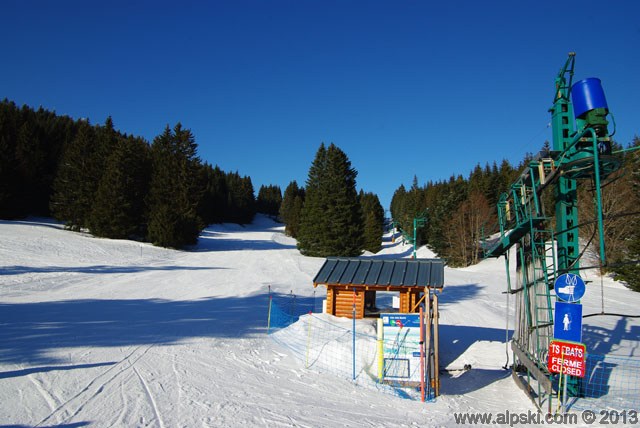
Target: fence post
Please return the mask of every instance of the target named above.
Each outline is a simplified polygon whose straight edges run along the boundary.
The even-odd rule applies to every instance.
[[[354,381],[356,378],[356,288],[354,287],[352,318],[352,375]]]
[[[308,334],[307,343],[306,362],[305,367],[308,368],[309,366],[309,355],[310,351],[311,335],[311,331],[312,325],[311,327],[312,317],[312,313],[313,312],[309,311],[308,324]]]
[[[270,334],[270,323],[271,317],[272,301],[272,297],[270,293],[269,297],[268,316],[267,334]]]
[[[439,311],[438,296],[434,291],[433,300],[433,327],[434,355],[434,367],[435,385],[434,392],[436,397],[439,396],[440,387],[439,370]]]
[[[295,317],[295,294],[293,294],[293,290],[290,290],[289,311],[289,324],[293,324]]]
[[[379,383],[383,383],[384,367],[384,339],[383,322],[383,318],[378,318],[377,323],[377,334],[378,360],[378,379]]]
[[[427,289],[425,300],[426,307],[425,316],[425,323],[426,327],[424,348],[428,364],[426,368],[427,386],[429,397],[431,400],[432,396],[432,391],[434,390],[432,373],[434,364],[433,363],[433,354],[431,345],[432,339],[432,321],[431,312],[432,304],[430,292]]]
[[[419,343],[420,347],[420,377],[421,397],[421,401],[424,402],[425,400],[425,364],[424,341],[424,315],[423,308],[421,305],[419,311],[420,333]]]

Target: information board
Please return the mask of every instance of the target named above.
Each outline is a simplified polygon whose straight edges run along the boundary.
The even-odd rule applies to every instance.
[[[582,342],[582,305],[578,304],[559,302],[555,302],[554,327],[553,339],[574,342]]]
[[[548,370],[553,373],[561,373],[577,377],[584,377],[586,372],[586,349],[584,344],[578,343],[573,343],[554,340],[549,344],[548,365]]]
[[[420,321],[419,314],[383,313],[380,316],[382,320],[383,330],[383,354],[384,358],[383,375],[383,380],[389,381],[412,382],[420,382]]]
[[[572,303],[580,300],[585,295],[586,288],[585,284],[581,277],[576,274],[565,273],[559,276],[554,283],[554,289],[558,298],[566,302]]]

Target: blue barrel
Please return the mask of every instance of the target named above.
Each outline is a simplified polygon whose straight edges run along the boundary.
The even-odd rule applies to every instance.
[[[575,117],[578,118],[589,111],[598,108],[605,108],[608,112],[608,107],[602,86],[600,78],[586,78],[574,84],[571,92]]]

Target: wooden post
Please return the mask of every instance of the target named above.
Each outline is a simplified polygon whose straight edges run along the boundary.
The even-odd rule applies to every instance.
[[[425,300],[426,304],[425,318],[426,330],[424,347],[425,349],[425,354],[428,361],[432,360],[431,359],[431,325],[432,321],[431,314],[431,300],[426,287],[425,288],[425,292],[426,296]],[[428,384],[430,389],[432,386],[433,376],[431,376],[432,364],[428,364],[427,369]]]
[[[356,321],[356,298],[357,294],[355,286],[353,289],[353,303],[352,326],[352,370],[353,380],[357,379],[356,378]]]
[[[420,377],[421,397],[421,401],[424,402],[425,400],[425,364],[424,341],[424,313],[421,305],[419,310],[420,334]]]
[[[378,382],[381,383],[383,382],[384,372],[384,346],[383,319],[378,317],[377,324],[377,336],[378,340],[377,344],[378,348]]]
[[[439,396],[440,385],[439,376],[439,329],[438,325],[439,321],[438,306],[438,296],[434,291],[433,304],[433,315],[434,331],[433,335],[434,341],[434,349],[435,357],[434,362],[435,384],[435,396]]]
[[[400,305],[399,312],[402,313],[408,313],[410,309],[410,295],[408,291],[401,291],[400,294]]]

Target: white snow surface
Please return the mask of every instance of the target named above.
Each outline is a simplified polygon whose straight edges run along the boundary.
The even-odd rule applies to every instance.
[[[294,240],[284,235],[283,226],[259,215],[251,226],[214,225],[204,230],[197,245],[187,251],[175,251],[130,241],[99,239],[86,234],[67,231],[51,219],[0,222],[0,425],[29,426],[93,426],[216,427],[257,426],[303,427],[368,426],[456,426],[452,412],[528,412],[536,409],[503,368],[507,360],[505,333],[507,315],[506,276],[503,259],[491,259],[465,269],[446,268],[440,308],[440,366],[454,370],[471,363],[472,370],[442,377],[441,394],[434,403],[411,401],[353,384],[348,380],[306,369],[291,351],[266,336],[269,285],[273,292],[310,298],[314,292],[312,280],[325,259],[301,256]],[[634,314],[640,306],[640,295],[615,282],[592,274],[584,300],[586,314],[601,311],[603,301],[607,312]],[[587,328],[616,332],[618,339],[608,352],[627,356],[637,352],[638,339],[625,334],[639,323],[618,317],[595,317],[584,320]],[[382,252],[367,257],[411,257],[412,248],[386,236]],[[426,248],[418,249],[418,258],[436,257]]]

